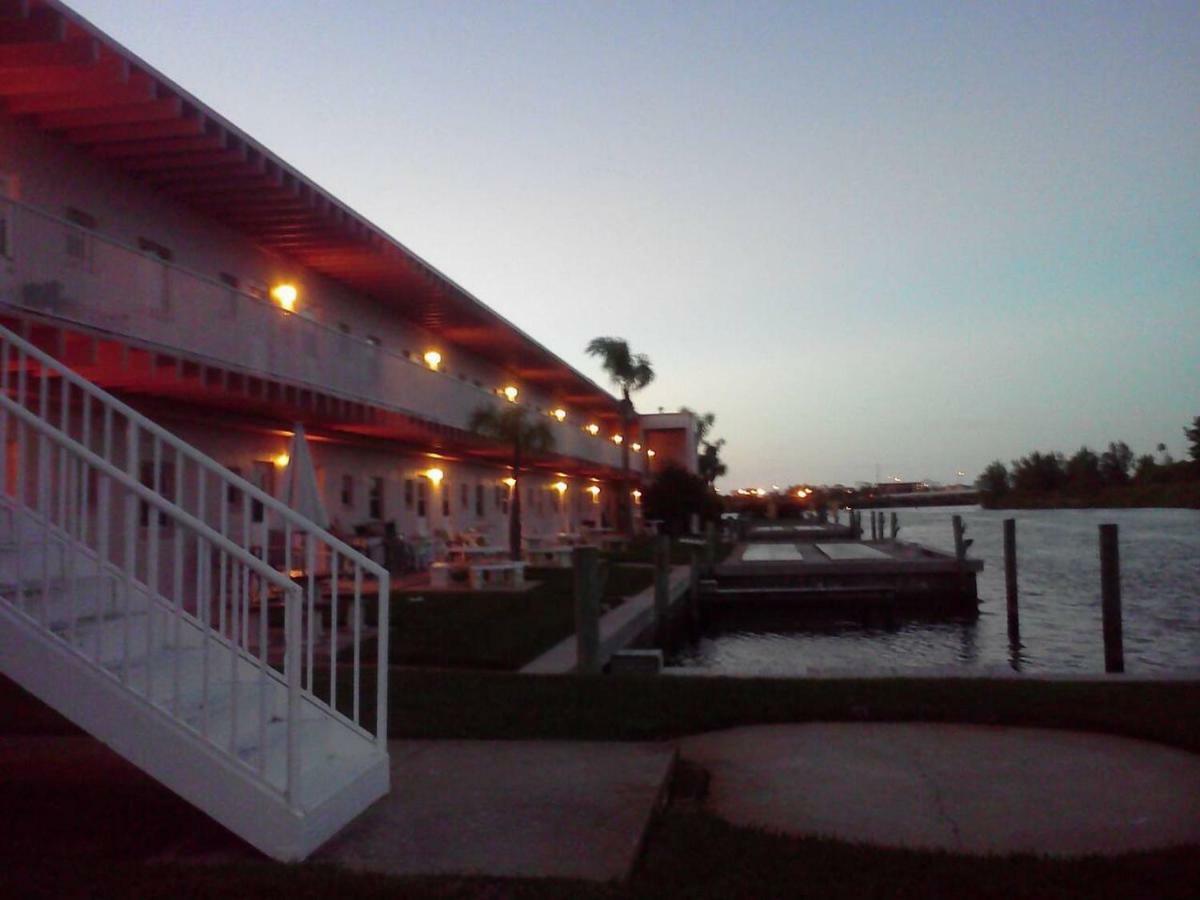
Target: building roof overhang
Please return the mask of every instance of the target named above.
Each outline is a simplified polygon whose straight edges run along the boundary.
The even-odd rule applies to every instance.
[[[0,0],[0,102],[9,115],[26,120],[141,180],[157,192],[246,235],[257,244],[338,281],[386,305],[447,341],[502,367],[561,402],[603,418],[617,417],[617,399],[441,272],[344,204],[57,0]]]

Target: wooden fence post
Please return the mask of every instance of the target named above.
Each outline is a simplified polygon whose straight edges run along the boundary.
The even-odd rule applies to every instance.
[[[574,574],[574,603],[576,634],[577,671],[586,674],[598,674],[600,670],[599,651],[599,624],[600,590],[598,559],[598,548],[591,546],[575,547],[572,554]]]
[[[1105,669],[1107,673],[1124,673],[1120,571],[1118,542],[1118,526],[1114,524],[1100,524],[1099,531],[1103,633],[1104,641]]]
[[[667,622],[669,611],[670,541],[670,536],[661,535],[656,538],[654,560],[655,567],[654,576],[654,611],[656,644],[661,648],[667,645]]]
[[[1016,525],[1015,519],[1010,518],[1003,521],[1003,544],[1006,591],[1008,628],[1010,640],[1019,640],[1019,604],[1017,578]]]

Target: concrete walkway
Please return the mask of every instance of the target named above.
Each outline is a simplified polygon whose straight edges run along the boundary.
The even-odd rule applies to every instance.
[[[1145,850],[1200,842],[1200,756],[1146,742],[1096,734],[1053,730],[934,724],[825,724],[744,727],[680,740],[680,757],[710,771],[708,809],[733,823],[798,835],[822,835],[871,844],[980,853],[1026,852],[1065,856]]]
[[[650,586],[601,616],[599,623],[600,638],[599,653],[601,666],[607,663],[613,654],[626,648],[654,624],[654,587]],[[523,667],[520,671],[527,674],[562,674],[574,672],[578,664],[575,634],[568,637]],[[669,608],[673,610],[685,595],[689,584],[690,565],[676,565],[671,568],[668,585]]]
[[[602,881],[626,879],[632,870],[654,812],[663,799],[676,754],[673,747],[666,744],[535,741],[390,741],[392,792],[319,851],[314,860],[340,864],[353,869],[394,875],[485,874],[494,876],[575,878]]]

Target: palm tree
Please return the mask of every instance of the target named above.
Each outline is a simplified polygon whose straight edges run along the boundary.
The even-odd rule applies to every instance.
[[[632,354],[625,339],[611,337],[597,337],[590,341],[586,349],[587,354],[599,357],[612,382],[621,389],[622,397],[619,409],[623,434],[626,439],[621,442],[622,486],[618,500],[618,513],[621,530],[632,536],[633,525],[629,500],[629,439],[629,431],[634,409],[630,394],[645,387],[653,381],[655,375],[649,358],[643,354]]]
[[[519,406],[513,405],[501,409],[489,405],[473,410],[468,426],[471,431],[487,439],[512,445],[512,477],[514,481],[509,513],[509,542],[510,558],[515,561],[521,559],[521,477],[523,458],[526,454],[540,454],[550,451],[554,445],[554,435],[547,422],[527,422],[525,409]]]

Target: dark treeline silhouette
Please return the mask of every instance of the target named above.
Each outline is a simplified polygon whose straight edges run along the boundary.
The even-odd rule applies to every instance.
[[[1189,442],[1189,460],[1175,461],[1160,442],[1155,452],[1136,456],[1124,441],[1110,442],[1105,450],[1097,452],[1084,445],[1070,457],[1055,451],[1034,451],[1006,465],[998,459],[990,464],[977,480],[981,504],[987,507],[1124,505],[1137,506],[1200,506],[1200,415],[1184,430]]]

